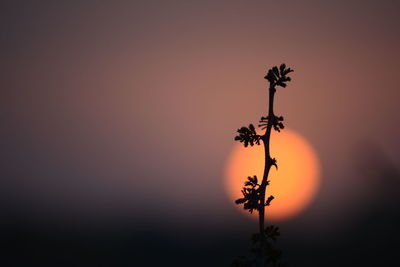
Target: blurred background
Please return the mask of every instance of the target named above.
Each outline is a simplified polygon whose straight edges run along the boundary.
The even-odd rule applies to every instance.
[[[308,208],[296,217],[273,223],[280,226],[282,235],[277,244],[283,251],[285,260],[292,266],[366,266],[387,265],[398,257],[400,186],[400,120],[399,116],[400,26],[398,1],[108,1],[1,1],[0,6],[0,76],[1,86],[0,109],[1,129],[0,232],[4,266],[228,266],[234,257],[248,253],[250,234],[257,231],[257,222],[240,212],[227,195],[224,185],[225,164],[233,148],[236,129],[251,122],[255,123],[267,108],[267,85],[263,77],[270,67],[284,63],[295,70],[292,84],[276,93],[276,113],[285,116],[286,126],[300,134],[314,146],[321,164],[321,184],[315,199]]]

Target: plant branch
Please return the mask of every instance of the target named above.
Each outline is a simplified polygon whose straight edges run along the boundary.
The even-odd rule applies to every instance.
[[[245,186],[242,191],[243,198],[236,200],[236,204],[243,204],[245,209],[252,213],[255,209],[259,214],[259,233],[254,235],[253,242],[254,247],[253,251],[257,252],[257,261],[263,266],[271,261],[275,264],[279,262],[280,252],[272,247],[268,240],[276,241],[276,237],[279,236],[279,228],[272,226],[265,227],[265,207],[270,205],[275,196],[270,195],[266,201],[266,193],[269,182],[268,178],[271,167],[274,166],[278,168],[277,163],[275,158],[271,158],[270,151],[270,139],[272,129],[279,131],[284,128],[283,122],[284,118],[282,116],[278,117],[274,114],[274,99],[277,86],[286,87],[286,83],[292,80],[286,75],[293,71],[284,64],[280,64],[279,70],[276,66],[269,70],[267,74],[264,78],[269,81],[269,86],[268,115],[261,118],[259,126],[266,130],[263,135],[257,135],[255,128],[251,123],[248,127],[242,127],[237,130],[238,134],[235,138],[236,141],[240,141],[246,147],[256,145],[260,145],[260,140],[262,140],[264,147],[264,173],[260,184],[256,176],[248,177],[248,181],[245,182]],[[242,266],[251,266],[249,265],[239,265]]]

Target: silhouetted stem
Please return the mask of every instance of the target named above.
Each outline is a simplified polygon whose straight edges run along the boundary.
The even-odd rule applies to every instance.
[[[260,193],[261,197],[260,201],[259,218],[259,228],[260,234],[263,238],[265,236],[264,232],[265,212],[265,198],[266,188],[268,181],[268,177],[270,169],[273,164],[273,161],[270,155],[270,138],[272,127],[272,119],[275,115],[273,109],[274,97],[276,90],[274,86],[270,85],[269,90],[269,97],[268,118],[268,122],[265,133],[262,137],[263,142],[264,146],[265,157],[264,172],[262,182],[260,188]]]

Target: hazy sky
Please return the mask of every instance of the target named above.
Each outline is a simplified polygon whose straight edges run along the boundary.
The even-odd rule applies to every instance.
[[[1,210],[3,214],[33,214],[38,218],[77,221],[121,220],[128,217],[135,221],[145,222],[154,220],[154,212],[158,213],[157,220],[184,227],[197,223],[223,225],[226,218],[248,220],[233,207],[223,188],[224,164],[234,144],[233,138],[238,127],[258,120],[267,108],[266,82],[263,78],[268,68],[283,62],[295,70],[290,87],[278,90],[276,98],[276,113],[285,116],[286,126],[304,136],[315,147],[321,162],[321,187],[314,202],[300,217],[293,219],[296,223],[329,231],[352,220],[356,213],[374,193],[373,187],[366,179],[359,162],[376,154],[369,146],[376,147],[397,167],[400,162],[399,120],[400,22],[398,16],[400,3],[396,1],[266,1],[112,1],[39,1],[3,1],[0,5],[0,66],[1,96],[0,101],[2,162],[1,173]]]

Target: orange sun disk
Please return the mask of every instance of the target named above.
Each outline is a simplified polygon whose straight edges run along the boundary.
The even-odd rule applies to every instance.
[[[297,215],[306,208],[316,194],[319,184],[320,165],[314,149],[305,139],[295,132],[286,129],[280,133],[272,132],[270,145],[271,157],[277,159],[278,171],[273,166],[270,171],[268,179],[271,184],[267,187],[266,198],[271,194],[275,197],[270,206],[266,207],[266,220],[281,221]],[[264,148],[262,144],[251,147],[244,148],[242,144],[237,144],[234,148],[228,159],[225,172],[226,189],[230,199],[233,201],[242,197],[241,190],[247,177],[256,175],[260,184],[263,176],[264,164]],[[243,210],[243,205],[236,206],[248,214],[250,214],[247,210]],[[257,218],[257,212],[253,212],[252,217]]]

